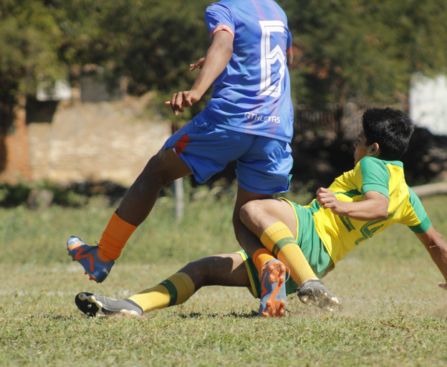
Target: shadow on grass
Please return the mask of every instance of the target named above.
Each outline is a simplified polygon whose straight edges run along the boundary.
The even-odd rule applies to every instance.
[[[242,313],[230,312],[232,313],[226,315],[214,314],[191,313],[189,314],[177,314],[175,315],[181,318],[186,319],[205,317],[210,318],[226,317],[239,318],[255,318],[259,317],[257,312],[256,311],[252,311],[249,313]]]

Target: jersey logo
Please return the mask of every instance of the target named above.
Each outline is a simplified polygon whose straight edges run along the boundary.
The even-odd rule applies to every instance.
[[[339,216],[340,219],[348,231],[348,232],[352,232],[350,231],[355,230],[355,228],[351,221],[349,217],[341,216]]]
[[[271,50],[271,34],[275,32],[284,33],[285,27],[283,21],[259,21],[262,30],[261,45],[260,44],[261,52],[261,79],[259,95],[266,95],[274,97],[281,97],[281,86],[285,71],[285,56],[284,52],[278,44]],[[279,72],[280,78],[277,85],[272,85],[272,65],[277,62],[281,63],[280,64]]]
[[[387,218],[382,220],[371,221],[364,224],[360,230],[360,232],[363,236],[355,241],[355,245],[357,246],[363,241],[367,239],[372,237],[378,230],[384,226],[384,224],[382,224],[376,227],[372,227],[378,224],[384,222],[389,219],[393,217],[395,215],[396,211],[387,216]]]

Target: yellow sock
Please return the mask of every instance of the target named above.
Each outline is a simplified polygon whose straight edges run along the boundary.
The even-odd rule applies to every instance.
[[[286,225],[281,222],[277,222],[266,229],[261,236],[261,241],[267,249],[290,269],[290,275],[295,282],[300,285],[305,281],[317,277],[311,268],[300,248],[297,244],[292,234]]]
[[[263,269],[262,270],[263,265],[267,263],[275,258],[270,251],[265,248],[261,248],[256,251],[253,256],[252,259],[258,271],[259,277],[261,277]]]
[[[117,260],[120,255],[122,250],[130,237],[137,227],[130,224],[121,219],[115,212],[109,222],[104,232],[103,233],[98,245],[99,249],[98,252],[98,256],[101,260],[106,261]]]
[[[183,303],[193,295],[195,291],[195,285],[189,276],[185,273],[180,272],[171,276],[156,286],[145,290],[128,298],[135,302],[146,312],[171,306]]]

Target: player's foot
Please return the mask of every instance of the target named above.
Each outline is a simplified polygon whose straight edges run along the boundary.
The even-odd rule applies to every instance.
[[[67,242],[67,250],[73,261],[78,261],[83,267],[85,271],[85,274],[88,274],[90,279],[100,283],[104,281],[110,272],[113,265],[114,265],[114,261],[105,262],[100,259],[99,258],[97,253],[99,248],[96,246],[89,246],[84,243],[79,237],[71,236]]]
[[[259,315],[263,317],[282,317],[285,312],[286,304],[286,295],[285,280],[286,268],[283,263],[275,259],[267,263],[265,266],[260,279],[262,288],[261,300],[260,304]]]
[[[322,309],[329,311],[333,311],[334,307],[339,305],[340,303],[336,297],[330,292],[326,289],[324,285],[320,280],[316,279],[312,279],[305,281],[302,285],[297,288],[297,295],[301,302],[308,305],[314,305]]]
[[[129,299],[116,299],[85,292],[82,292],[75,296],[75,302],[79,310],[88,316],[93,317],[98,315],[111,316],[121,314],[135,316],[142,316],[143,310],[133,301]]]

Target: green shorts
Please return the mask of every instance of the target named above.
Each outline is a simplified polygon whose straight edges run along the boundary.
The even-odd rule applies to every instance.
[[[322,278],[330,271],[334,268],[334,264],[331,259],[323,243],[315,230],[315,224],[312,213],[309,209],[298,205],[287,200],[283,199],[291,205],[295,213],[298,231],[296,240],[298,245],[301,249],[305,257],[318,278]],[[249,289],[255,298],[260,298],[261,290],[261,284],[258,272],[252,259],[243,250],[238,252],[242,258],[246,267],[249,277],[251,286]],[[293,294],[298,286],[290,276],[286,283],[286,294]]]

